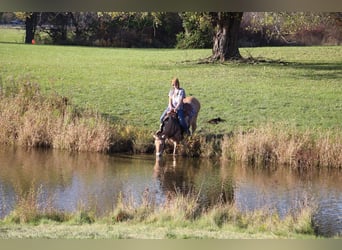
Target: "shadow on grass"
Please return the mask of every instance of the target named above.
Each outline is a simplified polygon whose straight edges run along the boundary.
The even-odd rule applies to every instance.
[[[298,75],[308,78],[313,79],[319,79],[321,78],[333,80],[337,80],[342,78],[342,62],[340,63],[302,63],[294,65],[291,65],[293,68],[303,70],[307,70],[307,72],[304,71],[302,74],[298,73]]]
[[[286,67],[290,67],[294,69],[299,70],[297,74],[298,76],[313,79],[319,79],[321,78],[333,80],[342,79],[342,60],[340,63],[336,62],[332,63],[318,62],[309,63],[295,62],[288,62],[279,60],[257,59],[257,61],[253,63],[263,65],[267,64],[273,66],[281,68]]]
[[[18,45],[23,44],[27,44],[24,42],[10,41],[0,41],[0,44],[14,44]]]
[[[263,66],[267,65],[281,68],[286,67],[291,67],[295,69],[302,70],[297,74],[300,76],[313,79],[325,78],[328,79],[342,79],[342,62],[327,63],[323,62],[304,63],[300,62],[291,62],[285,61],[278,59],[277,60],[260,57],[255,58],[251,56],[239,59],[235,59],[223,62],[216,61],[214,62],[209,58],[211,57],[200,59],[194,60],[190,60],[179,62],[186,65],[211,64],[217,64],[225,66],[229,66],[233,64],[243,64],[250,65]]]

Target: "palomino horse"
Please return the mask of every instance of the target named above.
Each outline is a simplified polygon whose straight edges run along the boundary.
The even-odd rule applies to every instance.
[[[176,155],[176,149],[177,145],[183,138],[182,129],[178,121],[177,117],[175,113],[168,113],[163,122],[162,131],[154,135],[155,140],[156,156],[161,156],[164,150],[165,144],[166,139],[170,140],[174,145],[173,154]],[[191,126],[192,133],[194,133],[197,127],[197,119],[198,113],[200,109],[200,104],[198,100],[194,97],[190,96],[183,99],[184,107],[184,114],[186,122],[189,128]]]

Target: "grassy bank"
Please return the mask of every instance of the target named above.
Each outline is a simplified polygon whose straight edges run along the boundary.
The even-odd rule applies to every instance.
[[[97,48],[20,45],[16,44],[0,44],[1,82],[0,142],[4,144],[15,144],[32,147],[40,146],[77,151],[152,153],[154,149],[151,135],[158,127],[159,117],[166,104],[169,81],[173,75],[178,76],[189,95],[195,95],[203,104],[198,120],[198,132],[179,146],[179,154],[187,156],[220,157],[225,160],[238,160],[255,165],[266,164],[284,164],[293,167],[310,167],[321,166],[342,168],[341,150],[342,90],[340,84],[342,62],[340,57],[335,56],[341,52],[341,47],[295,47],[242,49],[243,55],[255,57],[263,56],[268,59],[252,63],[199,64],[197,59],[204,58],[210,51],[204,50],[109,49]],[[225,121],[211,125],[208,120],[219,116]]]
[[[148,130],[118,123],[103,115],[88,109],[83,109],[75,107],[68,98],[56,94],[42,95],[38,86],[25,79],[21,82],[3,87],[0,96],[0,143],[9,145],[13,144],[26,147],[40,147],[60,149],[72,151],[88,151],[106,153],[154,153],[153,138]],[[263,127],[221,135],[197,134],[187,138],[178,146],[178,153],[183,156],[198,157],[219,157],[223,160],[231,160],[240,161],[253,165],[274,165],[279,164],[294,167],[329,167],[342,168],[342,136],[341,131],[330,132],[312,131],[303,132],[285,125],[265,124]],[[170,145],[169,150],[173,149]]]
[[[265,126],[254,129],[248,132],[241,131],[232,136],[225,135],[221,143],[221,155],[224,160],[232,159],[244,162],[254,166],[265,166],[284,165],[296,168],[325,167],[342,168],[342,135],[341,131],[324,131],[326,132],[311,130],[303,132],[295,128],[282,125],[266,124]]]
[[[172,194],[164,205],[156,205],[153,198],[153,194],[145,192],[142,196],[142,203],[137,206],[135,201],[128,197],[120,197],[112,211],[108,211],[101,217],[94,216],[97,211],[80,206],[79,210],[73,213],[57,211],[52,207],[41,209],[38,202],[39,190],[31,189],[17,202],[17,206],[10,214],[0,221],[0,238],[10,239],[25,238],[110,238],[121,239],[125,238],[144,239],[157,239],[192,238],[198,239],[213,238],[219,239],[278,238],[316,238],[312,218],[314,210],[308,206],[303,206],[297,210],[290,213],[283,218],[279,217],[276,212],[269,208],[260,209],[256,211],[240,212],[234,204],[218,203],[210,207],[204,207],[198,200],[199,194]]]
[[[342,60],[339,56],[342,52],[342,47],[290,47],[241,49],[242,56],[263,57],[269,61],[253,63],[198,64],[198,59],[207,57],[211,52],[207,50],[127,49],[50,46],[36,46],[20,44],[0,44],[0,70],[1,78],[4,83],[15,79],[26,77],[39,84],[43,92],[54,91],[69,98],[77,106],[91,109],[106,115],[119,122],[147,129],[152,132],[158,128],[159,118],[167,103],[167,95],[172,77],[177,76],[188,95],[194,95],[202,102],[202,108],[198,118],[198,128],[199,132],[216,134],[262,126],[266,123],[278,122],[294,126],[303,131],[310,129],[341,129],[342,112],[340,80],[342,76]],[[220,117],[226,121],[215,125],[208,123],[210,119]]]
[[[199,228],[197,223],[177,225],[170,226],[168,225],[160,225],[153,223],[148,224],[127,222],[114,224],[109,224],[97,222],[91,224],[73,225],[62,223],[62,224],[50,222],[46,224],[41,224],[36,226],[30,225],[9,225],[3,226],[0,234],[0,238],[5,239],[313,239],[318,237],[310,235],[293,232],[287,232],[283,231],[280,235],[276,233],[272,232],[245,230],[239,228],[231,225],[226,225],[222,228],[215,226],[210,226]],[[285,226],[282,230],[286,230]]]
[[[56,93],[43,95],[40,90],[39,86],[28,79],[24,78],[9,85],[5,85],[1,90],[0,97],[0,143],[10,145],[14,144],[25,147],[39,147],[52,148],[73,151],[88,151],[105,153],[126,152],[131,153],[138,149],[140,153],[152,152],[153,148],[150,136],[142,129],[134,131],[132,126],[125,126],[112,122],[107,118],[100,114],[90,109],[83,109],[75,107],[67,97],[61,96]],[[149,138],[143,143],[139,142],[145,136]]]

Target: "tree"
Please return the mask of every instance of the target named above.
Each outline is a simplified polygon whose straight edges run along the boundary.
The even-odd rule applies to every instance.
[[[213,44],[212,55],[210,59],[212,61],[224,61],[228,60],[241,59],[241,55],[239,51],[238,39],[240,26],[243,14],[243,12],[210,12],[211,20],[213,27],[215,27],[215,34],[213,40]]]
[[[25,24],[26,26],[26,30],[25,43],[27,44],[31,44],[34,39],[34,37],[36,29],[37,23],[37,18],[38,14],[37,12],[33,12],[26,16]]]
[[[176,34],[182,30],[182,21],[178,13],[168,12],[99,12],[100,22],[98,39],[99,38],[109,39],[114,46],[129,47],[171,47],[175,45],[176,41]]]
[[[317,12],[249,12],[244,15],[242,26],[242,29],[253,42],[258,42],[257,46],[270,45],[321,45],[327,42],[334,42],[339,44],[340,38],[338,24],[338,19],[339,13]]]
[[[71,27],[72,23],[72,12],[43,12],[40,16],[40,21],[38,25],[40,28],[40,30],[48,34],[52,40],[53,45],[54,44],[66,44],[69,42],[68,39],[68,27]]]
[[[70,12],[69,15],[70,13],[71,22],[74,27],[73,31],[74,35],[73,40],[74,43],[80,45],[88,45],[92,43],[92,38],[95,37],[96,32],[101,28],[99,22],[100,18],[96,12]]]
[[[185,49],[200,48],[212,48],[213,40],[213,34],[214,34],[210,16],[205,12],[184,12],[179,14],[182,20],[183,31],[180,31],[177,35],[177,48]]]
[[[31,44],[33,39],[34,39],[35,34],[38,20],[38,12],[16,12],[15,14],[17,18],[23,21],[25,21],[25,31],[26,29],[25,38],[25,43],[27,44]]]

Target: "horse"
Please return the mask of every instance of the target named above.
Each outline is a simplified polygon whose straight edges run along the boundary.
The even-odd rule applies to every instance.
[[[173,155],[177,154],[176,153],[176,148],[178,143],[183,140],[183,132],[181,127],[178,121],[176,113],[169,112],[163,120],[162,131],[153,135],[155,140],[156,156],[161,156],[164,150],[165,142],[167,139],[173,142],[174,147],[173,150]],[[189,129],[191,125],[191,133],[193,134],[197,127],[197,117],[200,110],[200,102],[194,97],[190,96],[183,99],[183,103],[184,113],[185,120]]]

